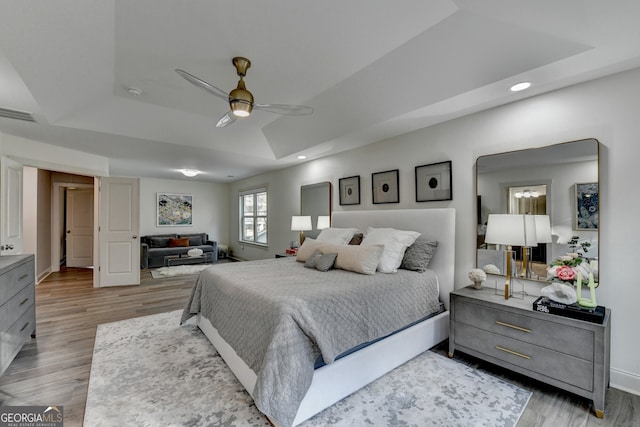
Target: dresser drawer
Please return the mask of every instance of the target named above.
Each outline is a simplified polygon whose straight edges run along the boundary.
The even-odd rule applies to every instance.
[[[35,329],[35,305],[31,305],[23,315],[5,331],[0,332],[0,365],[4,370],[11,362],[20,350],[24,344],[30,340],[30,336]]]
[[[589,391],[593,391],[593,382],[594,368],[593,363],[586,360],[568,355],[562,347],[557,348],[562,352],[539,346],[463,324],[455,324],[455,345],[463,351],[465,347],[522,368]]]
[[[6,305],[8,305],[8,311],[9,319],[17,319],[21,317],[31,306],[35,305],[35,291],[34,286],[28,286],[21,290],[17,295],[10,299]]]
[[[526,342],[536,346],[559,351],[589,361],[593,361],[594,335],[592,331],[582,329],[553,322],[552,319],[546,320],[495,309],[489,307],[455,299],[455,321],[497,334]]]
[[[0,304],[3,304],[25,287],[34,283],[34,264],[31,262],[25,262],[11,269],[4,274],[0,276]]]

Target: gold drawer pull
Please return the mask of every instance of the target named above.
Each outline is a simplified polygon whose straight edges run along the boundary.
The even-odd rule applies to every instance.
[[[28,274],[23,274],[25,275],[20,276],[18,280],[18,281],[22,281],[24,279],[28,277]]]
[[[25,298],[19,305],[20,306],[22,306],[29,301],[29,298]]]
[[[502,322],[500,321],[496,321],[496,324],[514,329],[524,332],[530,333],[532,331],[529,329],[525,328],[514,325],[507,323]]]
[[[527,359],[531,359],[531,357],[527,355],[511,350],[504,348],[500,346],[496,346],[495,348],[502,351]]]
[[[20,330],[20,332],[22,332],[29,326],[30,322],[27,322]]]

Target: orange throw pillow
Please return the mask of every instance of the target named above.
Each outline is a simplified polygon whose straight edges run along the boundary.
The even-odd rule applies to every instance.
[[[169,240],[169,247],[189,247],[189,238],[186,238],[176,239],[173,238]]]

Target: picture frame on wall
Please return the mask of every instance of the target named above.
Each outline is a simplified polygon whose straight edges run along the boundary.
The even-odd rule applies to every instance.
[[[397,169],[382,172],[372,173],[372,195],[374,204],[395,203],[399,203],[399,170]]]
[[[339,179],[339,205],[360,205],[360,175],[355,176],[347,177]]]
[[[598,230],[599,204],[599,191],[597,182],[591,182],[587,183],[575,183],[575,230]]]
[[[184,194],[162,193],[158,192],[156,201],[157,219],[157,226],[193,226],[193,196],[190,194]]]
[[[452,200],[452,161],[446,161],[444,162],[434,163],[415,167],[415,180],[416,202],[443,201]]]

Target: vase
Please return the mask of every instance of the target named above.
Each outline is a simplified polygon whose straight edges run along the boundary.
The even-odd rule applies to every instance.
[[[482,287],[482,281],[475,281],[473,284],[473,288],[476,289],[481,289]]]

